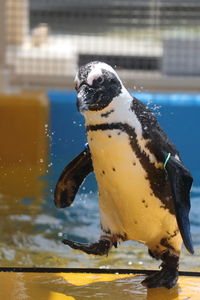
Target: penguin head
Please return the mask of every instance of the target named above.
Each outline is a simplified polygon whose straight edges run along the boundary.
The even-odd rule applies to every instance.
[[[75,88],[77,92],[77,104],[78,110],[82,113],[89,111],[95,111],[93,112],[101,111],[105,108],[111,103],[113,99],[117,97],[122,93],[124,88],[122,83],[120,79],[117,74],[112,67],[107,64],[102,62],[95,61],[87,64],[81,67],[80,68],[75,78]]]

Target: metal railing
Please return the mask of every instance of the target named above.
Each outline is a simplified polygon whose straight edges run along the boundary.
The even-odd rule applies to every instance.
[[[190,89],[199,89],[197,84],[200,73],[200,1],[196,0],[150,0],[128,0],[124,1],[114,0],[56,0],[2,0],[1,4],[0,33],[0,62],[10,73],[10,81],[18,86],[45,87],[71,87],[73,83],[73,78],[78,66],[91,60],[102,60],[117,67],[122,76],[128,83],[132,81],[144,85],[150,89],[157,85],[159,90],[161,86],[174,88],[174,76],[179,90],[182,85],[183,77],[187,76],[186,86]]]

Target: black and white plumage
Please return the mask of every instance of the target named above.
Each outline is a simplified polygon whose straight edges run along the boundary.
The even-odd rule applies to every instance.
[[[58,207],[66,207],[72,203],[79,187],[86,176],[94,170],[98,185],[101,226],[101,235],[98,242],[91,244],[82,244],[67,240],[62,241],[75,249],[81,250],[89,254],[107,254],[112,246],[116,246],[118,241],[135,240],[147,245],[150,254],[155,258],[163,261],[161,270],[145,279],[143,283],[149,287],[156,287],[163,286],[170,288],[176,284],[178,276],[178,265],[182,242],[182,239],[188,251],[193,254],[193,249],[190,231],[189,217],[190,205],[190,191],[192,183],[192,178],[189,172],[184,166],[175,147],[168,138],[149,109],[141,102],[131,96],[112,67],[102,62],[92,62],[80,68],[75,80],[77,93],[77,106],[79,110],[85,117],[87,135],[90,151],[85,150],[66,167],[57,184],[55,192],[55,202]]]

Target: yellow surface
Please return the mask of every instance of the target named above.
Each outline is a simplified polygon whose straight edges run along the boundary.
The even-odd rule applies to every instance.
[[[98,274],[68,273],[18,273],[0,272],[0,279],[1,284],[0,295],[0,299],[13,300],[23,299],[44,300],[70,300],[75,299],[79,300],[86,299],[111,299],[118,300],[127,299],[172,300],[200,299],[200,278],[196,277],[180,277],[179,280],[178,286],[170,290],[164,288],[150,289],[148,290],[141,285],[141,280],[143,280],[145,276],[137,275]]]
[[[41,197],[42,183],[37,180],[39,176],[43,175],[46,167],[48,142],[45,125],[48,124],[49,102],[45,93],[43,92],[31,91],[25,91],[15,94],[0,94],[0,135],[1,139],[0,154],[0,193],[6,195],[23,198],[34,197]]]

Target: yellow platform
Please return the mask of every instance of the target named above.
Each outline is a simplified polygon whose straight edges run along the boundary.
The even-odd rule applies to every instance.
[[[171,300],[179,300],[200,299],[200,277],[196,276],[179,276],[178,286],[170,290],[163,288],[151,289],[147,289],[141,285],[141,281],[144,279],[144,275],[124,274],[92,273],[53,273],[55,272],[49,273],[42,271],[44,272],[0,272],[0,281],[1,285],[0,292],[0,299],[9,300],[19,300],[23,299],[38,300],[71,300],[75,299],[79,300],[86,299],[102,299],[107,300],[111,299],[116,300],[128,299]]]

